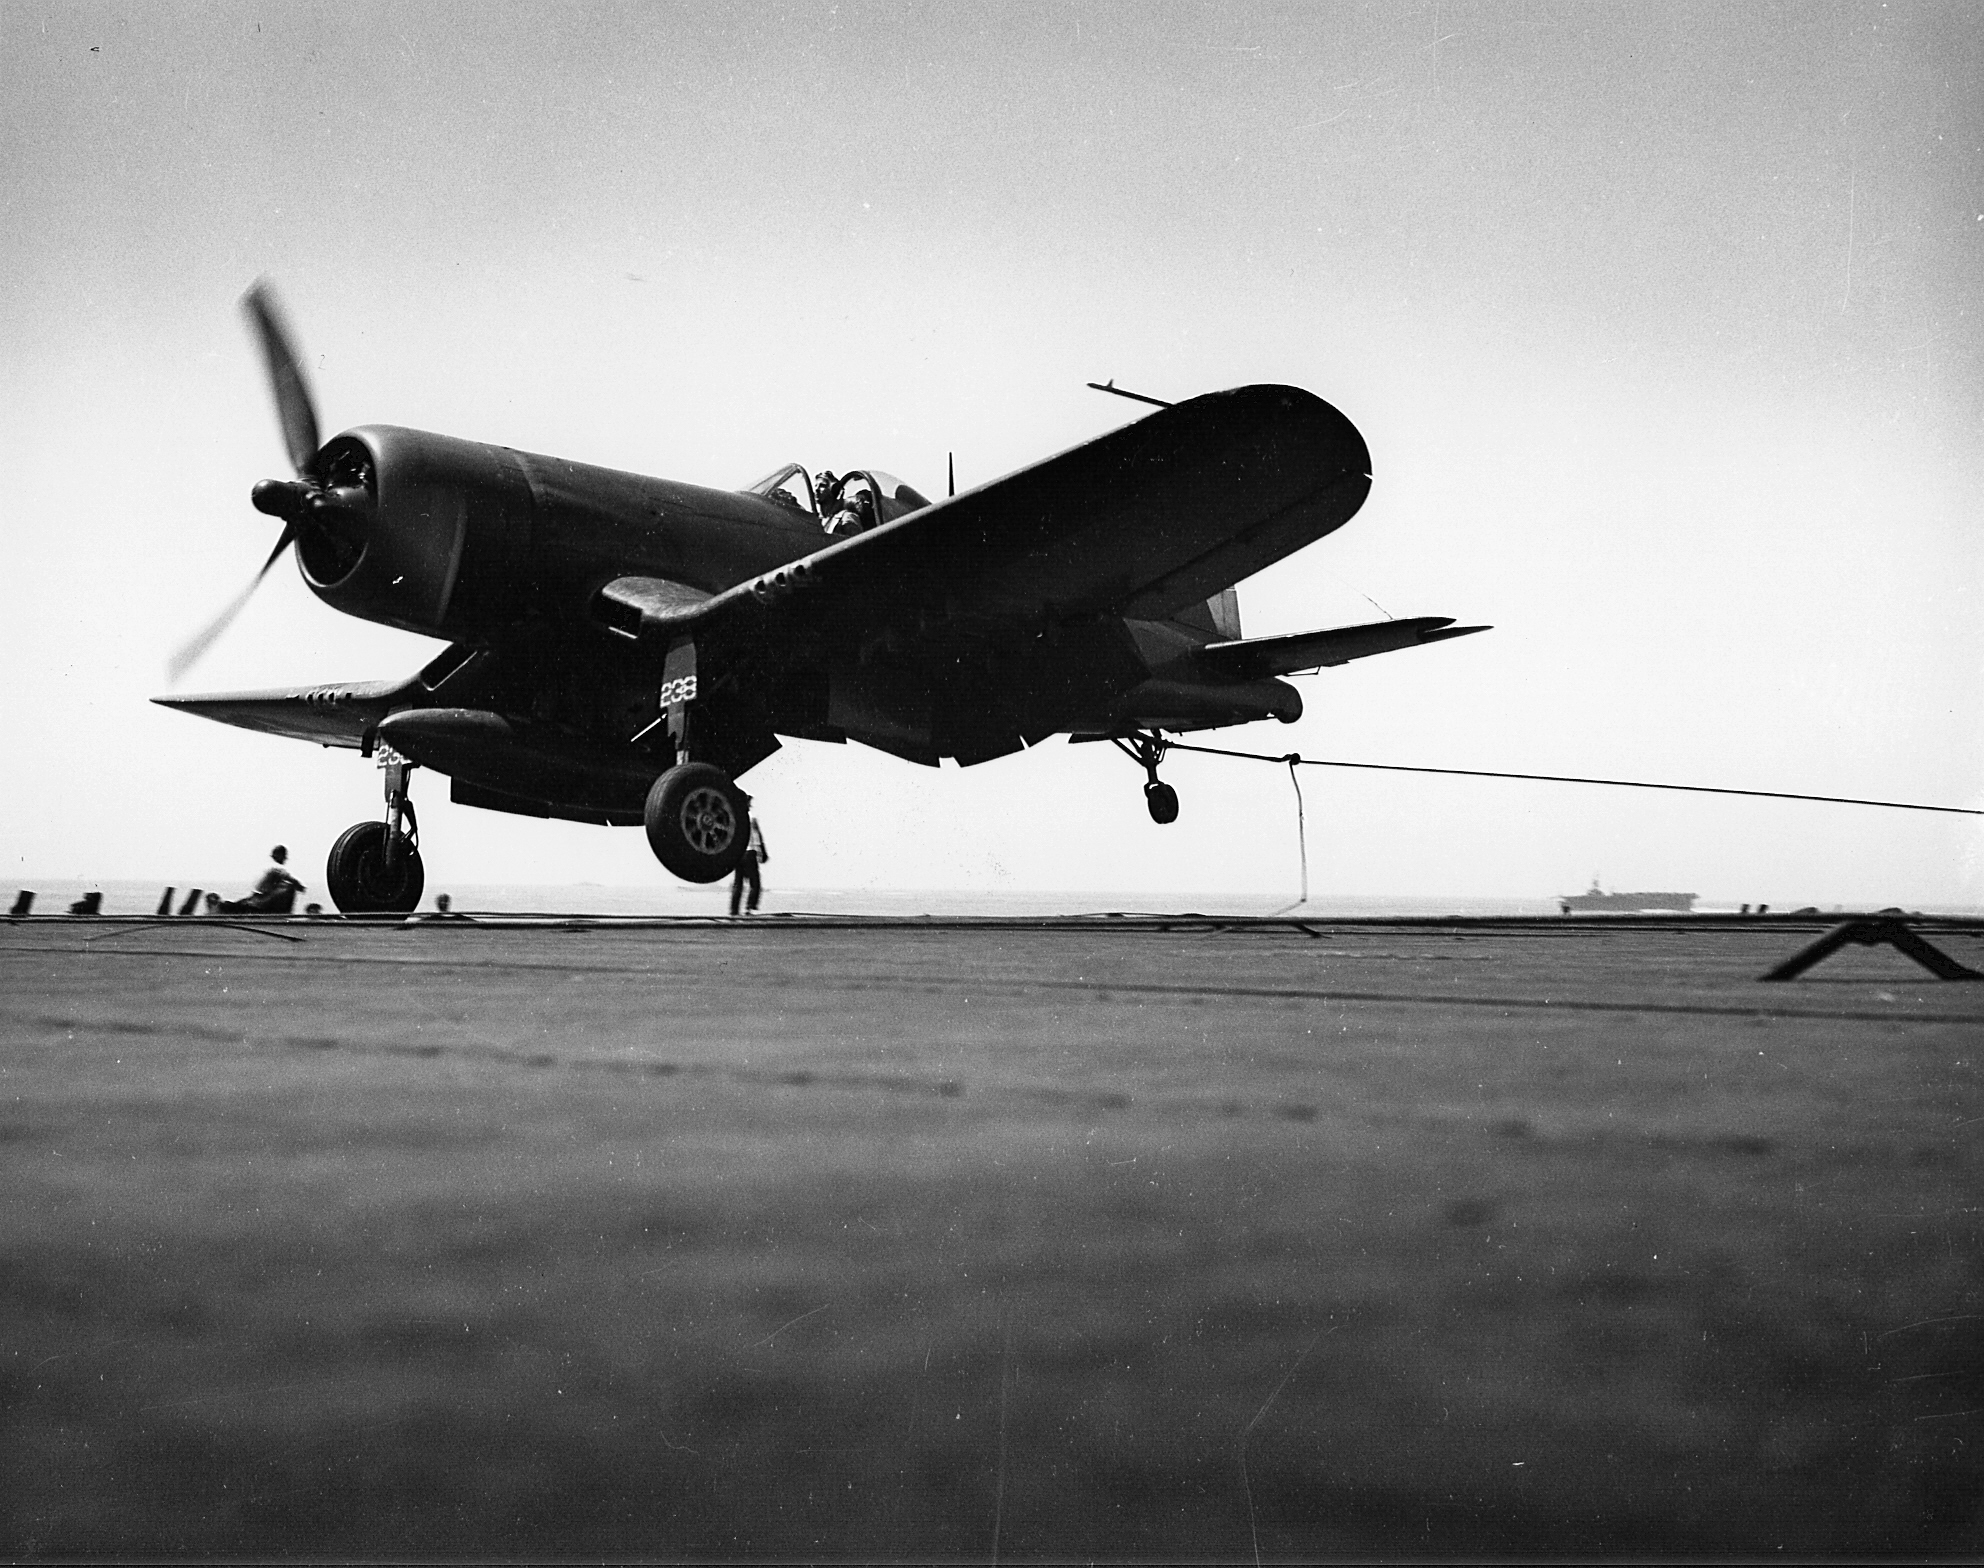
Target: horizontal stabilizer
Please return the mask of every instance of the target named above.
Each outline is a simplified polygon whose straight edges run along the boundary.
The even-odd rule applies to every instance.
[[[1208,678],[1218,680],[1250,680],[1346,663],[1355,659],[1444,640],[1490,629],[1485,626],[1456,626],[1450,617],[1421,617],[1274,637],[1212,643],[1196,650],[1195,663]]]

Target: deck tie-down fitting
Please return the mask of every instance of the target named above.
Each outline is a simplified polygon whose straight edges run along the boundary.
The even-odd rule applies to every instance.
[[[1984,974],[1955,960],[1912,930],[1901,917],[1877,915],[1857,917],[1844,921],[1759,978],[1771,982],[1792,980],[1840,949],[1850,945],[1871,946],[1890,945],[1945,981],[1984,981]]]

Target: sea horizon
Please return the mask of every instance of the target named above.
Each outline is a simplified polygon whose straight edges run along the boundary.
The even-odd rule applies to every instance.
[[[1044,916],[1110,913],[1193,913],[1262,916],[1298,909],[1318,916],[1355,917],[1555,915],[1559,895],[1403,894],[1325,891],[1300,902],[1291,892],[962,889],[802,888],[767,886],[759,911],[763,916],[809,914],[886,916]],[[456,912],[629,916],[721,915],[729,912],[728,880],[708,886],[594,883],[429,883],[420,907],[431,911],[436,894],[447,893]],[[15,873],[13,891],[34,891],[33,914],[62,914],[88,891],[102,892],[102,915],[155,915],[168,883],[131,878],[38,877]],[[1934,905],[1901,899],[1853,901],[1811,900],[1772,902],[1776,913],[1814,907],[1825,912],[1895,906],[1919,913],[1963,917],[1984,914],[1975,906]],[[212,881],[170,884],[175,911],[195,888],[238,899],[253,885],[237,875]],[[1704,895],[1696,912],[1737,912],[1741,904]],[[314,901],[333,908],[322,888],[307,887],[297,908]]]

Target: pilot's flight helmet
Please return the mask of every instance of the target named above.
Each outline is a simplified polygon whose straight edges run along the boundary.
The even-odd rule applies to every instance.
[[[270,858],[277,863],[285,862],[288,853],[285,846],[278,844],[270,851]]]

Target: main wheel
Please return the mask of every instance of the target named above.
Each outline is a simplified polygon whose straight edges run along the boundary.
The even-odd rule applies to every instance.
[[[1178,818],[1180,806],[1176,791],[1169,785],[1155,781],[1146,784],[1144,791],[1149,812],[1153,821],[1160,825],[1170,824]]]
[[[707,763],[685,763],[662,774],[652,786],[645,804],[645,825],[651,848],[662,865],[678,878],[695,883],[712,883],[732,874],[745,853],[749,838],[749,815],[745,796],[722,770]]]
[[[385,822],[371,821],[351,826],[333,845],[327,864],[326,878],[329,893],[340,911],[349,914],[384,912],[410,913],[417,907],[424,887],[424,869],[417,849],[402,835],[391,865],[386,861],[388,826]]]

